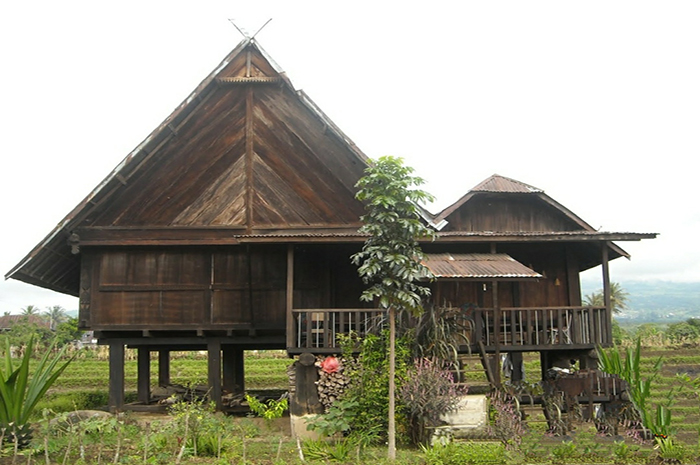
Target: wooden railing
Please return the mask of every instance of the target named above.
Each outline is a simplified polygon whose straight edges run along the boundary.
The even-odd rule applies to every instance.
[[[481,341],[488,351],[534,351],[554,349],[564,349],[593,348],[599,345],[608,347],[612,342],[611,320],[608,311],[603,307],[550,307],[528,308],[472,308],[461,315],[466,337],[474,350]],[[317,353],[336,353],[340,351],[337,335],[353,333],[360,337],[380,330],[386,325],[386,313],[376,309],[293,309],[287,333],[287,348],[290,353],[312,352]]]
[[[543,307],[541,308],[479,308],[472,310],[471,323],[474,329],[470,341],[475,345],[480,341],[488,348],[498,347],[502,350],[514,349],[518,350],[559,347],[608,345],[612,343],[612,333],[609,312],[603,307]]]
[[[287,344],[289,352],[340,352],[337,335],[353,333],[361,338],[369,333],[381,330],[385,324],[386,313],[376,309],[292,309],[292,324],[293,332],[287,335]]]

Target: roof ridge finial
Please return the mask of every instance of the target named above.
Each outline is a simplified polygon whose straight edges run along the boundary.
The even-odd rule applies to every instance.
[[[233,25],[244,38],[244,39],[248,41],[252,41],[257,35],[272,19],[272,18],[268,19],[252,36],[244,29],[243,28],[238,26],[232,18],[228,18],[229,22]]]

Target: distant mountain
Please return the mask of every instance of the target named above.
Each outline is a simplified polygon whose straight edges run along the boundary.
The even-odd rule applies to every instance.
[[[700,317],[700,282],[639,281],[619,281],[622,288],[629,293],[628,302],[628,310],[617,316],[617,319],[638,322],[670,322],[686,320],[691,317]],[[592,283],[582,283],[582,294],[587,295],[600,290],[600,283],[597,288]]]

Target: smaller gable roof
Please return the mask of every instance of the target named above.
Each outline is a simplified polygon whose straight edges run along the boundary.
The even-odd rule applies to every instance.
[[[501,239],[534,240],[595,241],[599,242],[617,240],[637,240],[656,237],[656,233],[623,233],[599,231],[570,210],[549,196],[542,189],[496,173],[478,184],[467,192],[464,196],[435,216],[432,224],[437,225],[441,228],[450,223],[450,216],[477,196],[493,194],[508,196],[535,198],[544,204],[549,206],[555,214],[574,227],[556,231],[513,230],[503,231],[490,230],[486,231],[475,230],[463,231],[458,227],[440,232],[439,238],[449,240],[466,240]],[[614,243],[609,242],[609,246],[612,253],[611,259],[623,256],[630,258],[629,254]]]
[[[478,194],[483,193],[518,194],[527,194],[536,196],[546,203],[550,205],[577,224],[583,229],[589,231],[595,231],[595,229],[571,211],[550,197],[541,189],[513,179],[496,174],[494,174],[471,189],[463,196],[453,204],[449,206],[437,215],[433,224],[437,224],[445,220],[451,214]]]

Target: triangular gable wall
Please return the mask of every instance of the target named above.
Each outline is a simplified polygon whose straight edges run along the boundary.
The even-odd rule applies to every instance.
[[[338,227],[357,224],[363,207],[354,197],[354,184],[362,175],[364,164],[309,110],[258,50],[251,46],[234,58],[219,74],[216,88],[198,107],[160,150],[159,156],[143,166],[117,199],[109,204],[92,222],[92,226],[192,226],[205,227],[209,226],[243,228],[250,231],[260,228]]]

